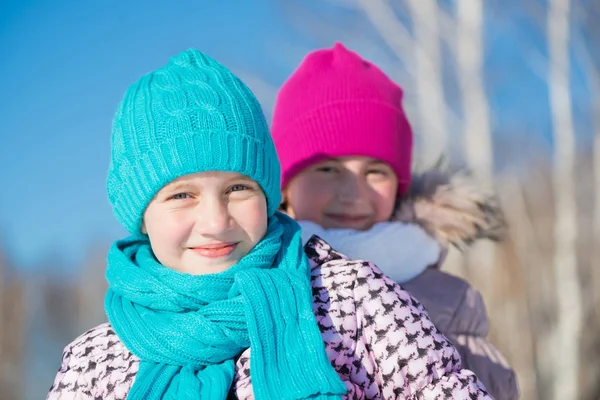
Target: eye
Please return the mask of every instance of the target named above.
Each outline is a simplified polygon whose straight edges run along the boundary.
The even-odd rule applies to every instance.
[[[321,172],[329,174],[331,173],[335,173],[339,172],[339,169],[337,167],[330,165],[324,165],[316,168],[317,173],[318,172]]]
[[[373,174],[375,175],[386,176],[388,175],[388,171],[383,169],[379,169],[375,168],[376,169],[370,169],[367,171],[367,175]]]
[[[238,184],[231,186],[228,191],[229,192],[233,192],[247,190],[252,190],[252,188],[246,185],[242,184]]]
[[[181,200],[189,198],[191,196],[187,193],[177,193],[169,198],[169,200]]]

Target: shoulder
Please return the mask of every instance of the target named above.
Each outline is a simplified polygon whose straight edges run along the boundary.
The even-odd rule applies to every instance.
[[[394,215],[393,219],[409,223],[415,223],[421,226],[444,246],[453,245],[460,249],[465,249],[474,242],[483,239],[499,240],[503,235],[506,227],[505,219],[496,194],[482,186],[471,176],[467,170],[455,170],[442,162],[438,164],[422,172],[413,174],[409,191],[399,203]]]
[[[106,323],[89,330],[78,337],[64,348],[62,366],[56,376],[47,398],[52,399],[71,398],[78,396],[85,398],[125,399],[127,393],[133,382],[139,366],[139,359],[127,350],[110,325]]]
[[[89,380],[101,376],[109,380],[130,381],[138,370],[140,360],[128,350],[108,322],[86,331],[65,347],[63,355],[63,370],[78,374]]]
[[[320,280],[328,281],[332,279],[339,282],[346,281],[349,283],[356,274],[354,265],[359,265],[361,261],[355,261],[333,249],[331,245],[318,236],[313,235],[305,245],[304,250],[309,260],[311,272],[311,281]]]
[[[465,280],[434,268],[430,268],[410,281],[406,282],[402,286],[421,301],[426,308],[434,323],[445,333],[452,333],[459,332],[484,337],[488,335],[488,318],[484,302],[480,293]]]
[[[305,251],[308,257],[311,269],[310,282],[312,289],[314,311],[319,319],[321,317],[325,318],[332,313],[332,309],[334,304],[345,308],[354,303],[354,289],[357,275],[357,271],[361,264],[361,261],[354,261],[336,251],[326,242],[317,236],[313,236],[307,243],[305,247]]]
[[[307,242],[304,247],[304,251],[307,256],[312,270],[326,263],[332,262],[339,262],[350,261],[350,259],[332,248],[330,244],[317,235],[313,235]]]
[[[334,304],[339,304],[349,311],[350,305],[354,311],[358,308],[370,310],[379,306],[386,310],[397,305],[403,312],[409,310],[411,306],[419,310],[423,310],[422,304],[403,287],[386,276],[377,265],[365,260],[352,260],[336,251],[326,242],[317,236],[313,236],[306,245],[307,253],[311,262],[311,282],[314,302],[320,304],[326,304],[325,310],[330,311]]]
[[[78,337],[68,345],[66,346],[65,351],[70,357],[72,361],[91,359],[96,359],[108,353],[119,353],[128,352],[124,345],[114,331],[109,323],[104,323],[87,331]]]
[[[380,272],[378,268],[368,261],[351,259],[332,248],[330,244],[314,234],[304,247],[310,263],[311,273],[311,284],[313,288],[313,294],[315,295],[320,291],[325,291],[339,295],[344,292],[348,293],[353,291],[360,276],[365,274],[361,270],[373,268]],[[341,300],[349,300],[346,298],[341,298]]]

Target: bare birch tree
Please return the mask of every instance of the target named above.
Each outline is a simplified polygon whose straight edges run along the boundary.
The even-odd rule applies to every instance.
[[[556,213],[554,230],[555,240],[554,266],[557,300],[557,322],[552,338],[553,359],[552,395],[554,399],[578,399],[579,357],[579,345],[581,336],[582,316],[581,289],[579,281],[576,253],[577,225],[574,178],[575,136],[573,120],[569,74],[570,67],[569,38],[570,0],[550,0],[547,19],[547,30],[549,49],[549,72],[548,83],[554,138],[553,181]]]
[[[510,228],[511,243],[516,254],[518,267],[525,277],[525,284],[526,288],[525,299],[515,308],[514,312],[521,315],[519,327],[520,331],[518,341],[511,340],[508,348],[510,352],[506,354],[513,360],[511,364],[515,369],[518,375],[518,380],[521,398],[526,399],[536,399],[537,375],[534,332],[532,315],[536,313],[540,306],[536,302],[537,298],[531,298],[531,287],[538,283],[537,275],[539,271],[531,266],[544,265],[544,260],[541,256],[536,236],[535,222],[528,211],[523,186],[516,173],[512,172],[500,181],[500,185],[503,189],[501,194],[506,215]]]
[[[490,185],[493,178],[493,155],[489,105],[485,91],[483,63],[484,59],[483,28],[483,0],[456,1],[457,47],[456,45],[457,77],[459,82],[463,111],[462,115],[465,157],[470,168],[485,184]]]
[[[489,188],[493,187],[493,155],[489,103],[485,92],[483,63],[484,57],[484,34],[483,30],[484,10],[484,0],[456,1],[456,50],[457,74],[462,100],[462,126],[464,153],[467,165],[481,184],[485,184]],[[483,242],[474,247],[469,255],[469,276],[473,277],[472,268],[484,270],[482,276],[486,277],[492,273],[494,265],[494,244]],[[493,285],[488,278],[478,280],[477,285]]]
[[[408,0],[407,4],[413,23],[414,46],[413,51],[415,62],[414,77],[416,82],[417,102],[422,138],[424,162],[428,163],[438,158],[448,149],[449,135],[448,129],[449,123],[444,96],[444,90],[442,70],[443,64],[441,49],[439,28],[439,10],[436,0]]]

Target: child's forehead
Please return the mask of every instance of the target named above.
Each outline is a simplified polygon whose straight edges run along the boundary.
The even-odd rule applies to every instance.
[[[171,188],[186,185],[192,185],[207,183],[205,184],[226,183],[236,180],[240,180],[253,181],[250,177],[236,172],[214,171],[207,171],[205,172],[198,172],[178,177],[164,186],[163,189]]]

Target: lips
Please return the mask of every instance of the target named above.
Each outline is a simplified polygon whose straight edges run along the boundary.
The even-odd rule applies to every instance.
[[[327,217],[342,226],[349,227],[355,227],[358,225],[366,224],[369,220],[369,216],[352,215],[346,214],[326,214]]]
[[[191,247],[190,250],[199,255],[208,258],[219,258],[229,256],[236,248],[239,243],[235,242],[236,243],[218,243],[201,246],[195,247]]]

